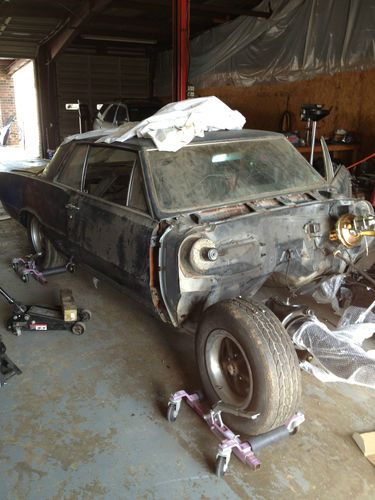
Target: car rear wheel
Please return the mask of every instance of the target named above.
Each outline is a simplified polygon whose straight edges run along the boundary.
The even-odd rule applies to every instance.
[[[64,265],[66,259],[56,250],[51,242],[45,234],[44,228],[38,219],[34,216],[30,215],[28,219],[27,231],[29,240],[34,252],[38,257],[38,263],[42,269],[45,269]]]
[[[207,396],[213,404],[220,400],[242,411],[260,413],[255,420],[224,413],[224,421],[237,432],[254,435],[266,432],[283,424],[299,408],[301,389],[300,373],[297,357],[291,340],[278,319],[268,308],[260,304],[237,299],[216,304],[207,310],[200,324],[196,338],[196,355],[203,386]]]

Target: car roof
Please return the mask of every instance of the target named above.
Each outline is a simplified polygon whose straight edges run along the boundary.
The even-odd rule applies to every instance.
[[[204,137],[195,137],[191,143],[201,144],[215,142],[243,140],[251,140],[284,137],[282,134],[274,132],[259,130],[244,129],[240,130],[224,130],[212,132],[206,132]],[[135,137],[133,137],[123,142],[117,141],[116,140],[110,143],[110,144],[117,147],[130,147],[133,149],[142,150],[155,149],[156,147],[154,143],[151,139],[146,139]],[[103,135],[99,129],[97,134],[89,139],[87,138],[77,136],[75,140],[81,142],[81,141],[99,144],[102,143],[97,140],[104,139],[110,139],[111,135],[107,134]]]

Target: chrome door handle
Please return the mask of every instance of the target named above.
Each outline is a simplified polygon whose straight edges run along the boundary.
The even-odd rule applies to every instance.
[[[80,209],[81,208],[77,206],[70,203],[69,203],[65,205],[65,208],[74,210],[79,211]]]

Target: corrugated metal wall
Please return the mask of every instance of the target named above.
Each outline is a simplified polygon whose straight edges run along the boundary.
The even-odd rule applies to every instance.
[[[113,100],[120,97],[127,98],[147,99],[150,95],[150,62],[148,57],[129,57],[74,54],[64,54],[58,59],[56,64],[58,101],[60,132],[61,140],[68,135],[79,132],[78,113],[74,111],[68,111],[64,108],[66,103],[74,103],[78,100],[89,105],[92,113],[96,108],[96,104]]]

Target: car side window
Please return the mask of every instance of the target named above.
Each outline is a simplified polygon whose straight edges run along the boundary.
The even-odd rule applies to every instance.
[[[115,105],[111,105],[107,110],[104,115],[103,120],[104,121],[109,123],[113,123],[114,121],[118,105],[117,104]]]
[[[69,152],[71,149],[72,144],[68,143],[60,146],[55,153],[50,161],[42,172],[41,176],[46,178],[51,179],[55,178],[63,163],[69,156]]]
[[[117,111],[116,118],[116,122],[119,126],[120,125],[126,121],[128,121],[128,117],[127,108],[123,105],[120,104]]]
[[[137,156],[135,152],[109,147],[92,146],[89,151],[84,184],[84,192],[105,200],[121,205],[125,206],[127,201],[128,193],[132,170],[136,162]]]
[[[129,189],[128,196],[127,205],[132,208],[139,210],[145,213],[148,213],[148,210],[145,195],[144,186],[141,168],[139,160],[136,163],[132,172]]]
[[[85,161],[87,150],[88,145],[77,145],[73,150],[68,159],[63,169],[58,176],[57,181],[70,187],[78,190],[81,189],[82,181],[83,168]]]

